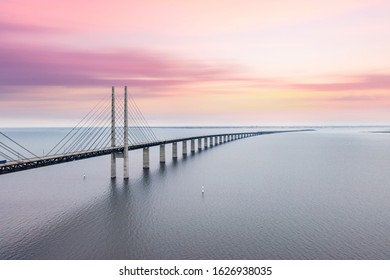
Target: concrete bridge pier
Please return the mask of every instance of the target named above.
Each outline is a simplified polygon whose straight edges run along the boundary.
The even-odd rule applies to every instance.
[[[114,152],[112,153],[111,154],[111,177],[112,179],[116,178],[116,156]]]
[[[202,139],[200,138],[198,138],[198,151],[201,151],[202,149]]]
[[[210,137],[210,147],[213,147],[214,145],[214,137]]]
[[[195,140],[193,139],[191,139],[191,153],[195,153]]]
[[[177,142],[173,142],[175,143],[172,143],[172,157],[175,161],[177,158]]]
[[[187,142],[185,139],[182,143],[182,154],[183,156],[187,156]]]
[[[208,139],[206,136],[204,139],[204,148],[207,149],[208,147]]]
[[[143,169],[149,169],[150,166],[149,165],[150,160],[149,155],[149,147],[145,147],[144,149],[143,147]]]
[[[160,163],[164,163],[166,162],[165,155],[165,146],[166,145],[162,144],[160,146]]]

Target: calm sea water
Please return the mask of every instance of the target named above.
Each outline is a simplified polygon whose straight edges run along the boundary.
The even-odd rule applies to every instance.
[[[314,132],[287,133],[259,136],[228,143],[199,152],[173,162],[171,158],[171,145],[167,146],[167,164],[160,167],[157,147],[151,149],[151,167],[148,172],[142,171],[142,151],[130,151],[130,180],[126,184],[122,178],[122,162],[118,160],[118,177],[114,182],[110,178],[110,157],[106,156],[0,176],[0,259],[390,259],[390,134],[368,133],[369,128],[353,129],[319,129]],[[8,129],[3,131],[38,154],[48,151],[68,130],[63,129]],[[229,129],[154,129],[159,138],[225,132]],[[201,194],[201,186],[205,186],[205,196]]]

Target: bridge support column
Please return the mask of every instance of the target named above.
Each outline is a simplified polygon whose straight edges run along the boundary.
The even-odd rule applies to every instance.
[[[214,137],[210,137],[210,147],[213,147],[214,145]]]
[[[125,86],[124,91],[125,89],[124,97],[125,101],[124,99],[124,150],[123,154],[124,158],[124,166],[123,164],[124,170],[124,174],[123,172],[124,179],[128,179],[129,178],[128,155],[128,105],[127,90],[127,86]]]
[[[116,140],[115,142],[116,137],[115,123],[115,90],[113,85],[112,87],[112,95],[111,122],[111,146],[113,149],[116,145]],[[111,178],[116,178],[116,156],[115,151],[112,151],[111,156]]]
[[[160,146],[160,163],[164,163],[166,162],[165,157],[165,146],[166,145],[162,144]]]
[[[191,139],[191,153],[195,153],[195,140],[193,139]]]
[[[200,138],[198,138],[198,151],[201,151],[202,149],[202,139]]]
[[[207,149],[208,147],[208,139],[206,136],[204,139],[204,148]]]
[[[187,142],[185,139],[182,143],[182,154],[183,156],[187,156]]]
[[[177,142],[173,142],[175,143],[172,143],[172,157],[174,160],[177,159]]]
[[[143,168],[145,169],[149,169],[150,166],[149,165],[150,160],[149,159],[149,147],[145,147],[144,149],[143,147]]]

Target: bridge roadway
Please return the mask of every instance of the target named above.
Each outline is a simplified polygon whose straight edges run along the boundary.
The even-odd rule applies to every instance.
[[[123,154],[124,146],[119,146],[117,147],[112,147],[96,150],[79,151],[75,152],[61,154],[49,155],[40,157],[24,159],[8,162],[4,164],[0,164],[0,175],[36,168],[69,162],[84,159],[107,155],[114,153],[119,154]],[[302,129],[300,130],[268,131],[247,132],[218,134],[206,135],[165,140],[137,144],[128,146],[128,150],[133,150],[147,148],[154,146],[163,145],[191,140],[202,139],[213,139],[219,136],[219,139],[223,139],[219,144],[231,141],[254,136],[278,133],[312,131],[311,129]],[[206,143],[207,147],[211,146]],[[200,150],[202,147],[198,147]]]

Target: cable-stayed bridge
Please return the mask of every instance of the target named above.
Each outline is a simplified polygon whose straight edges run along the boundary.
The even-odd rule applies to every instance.
[[[187,143],[190,142],[190,152],[195,153],[196,149],[201,150],[239,139],[267,134],[297,131],[301,130],[267,131],[252,131],[236,133],[227,133],[161,140],[157,138],[132,97],[128,95],[127,87],[124,88],[124,98],[116,96],[114,87],[112,87],[111,100],[103,99],[45,155],[39,156],[29,150],[5,134],[0,131],[0,175],[35,168],[106,155],[111,155],[111,177],[116,178],[116,158],[123,158],[124,179],[129,178],[128,155],[129,150],[143,149],[143,168],[148,169],[150,165],[149,160],[149,148],[153,146],[160,146],[160,163],[165,163],[166,156],[165,145],[172,144],[172,159],[178,159],[178,143],[182,142],[182,150],[183,156],[187,155]]]

